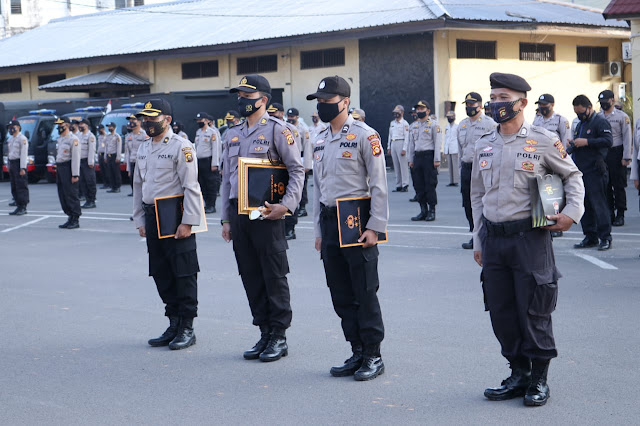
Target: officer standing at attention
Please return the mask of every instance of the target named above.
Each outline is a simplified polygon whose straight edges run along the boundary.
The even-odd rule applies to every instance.
[[[133,197],[133,178],[135,171],[138,150],[140,146],[148,137],[145,131],[141,127],[141,123],[136,116],[132,114],[127,119],[129,123],[128,127],[131,131],[125,136],[125,157],[126,169],[131,183],[132,193],[128,195]]]
[[[23,215],[27,213],[26,207],[29,202],[29,195],[27,169],[28,149],[29,144],[28,140],[21,132],[21,126],[18,120],[11,120],[8,125],[8,132],[10,136],[7,141],[8,151],[7,155],[9,163],[8,165],[9,169],[12,196],[15,202],[16,208],[10,215]]]
[[[396,105],[392,112],[395,119],[390,124],[387,149],[389,155],[391,155],[396,178],[396,187],[392,192],[407,192],[409,183],[409,168],[406,154],[408,148],[409,124],[403,117],[405,108],[401,105]]]
[[[285,331],[290,325],[292,316],[288,283],[286,276],[289,271],[283,217],[287,211],[293,213],[300,201],[304,179],[304,168],[293,135],[285,123],[268,115],[266,109],[271,97],[271,88],[266,78],[260,75],[247,75],[229,92],[238,94],[238,109],[246,120],[241,124],[227,130],[227,148],[224,152],[224,164],[222,188],[222,238],[228,242],[232,240],[239,271],[247,295],[253,318],[253,324],[260,327],[261,337],[254,347],[243,354],[245,359],[259,359],[266,362],[275,361],[288,354]],[[248,215],[238,215],[238,161],[240,157],[268,159],[282,162],[288,170],[289,179],[285,194],[279,204],[264,203],[267,210],[264,220],[250,220]]]
[[[482,113],[482,98],[480,94],[476,92],[470,92],[465,97],[464,101],[467,118],[463,119],[459,124],[458,131],[458,144],[460,156],[462,204],[469,224],[469,231],[473,232],[474,226],[470,195],[472,166],[475,155],[475,145],[477,140],[483,135],[491,131],[496,127],[496,123],[489,117]],[[472,237],[469,242],[461,244],[463,249],[474,249]],[[485,103],[485,111],[487,107]]]
[[[317,92],[307,96],[308,100],[318,99],[317,109],[321,120],[331,125],[317,137],[314,150],[314,218],[315,248],[321,255],[334,308],[340,319],[345,338],[352,345],[352,356],[341,365],[330,369],[330,375],[337,377],[354,375],[356,381],[371,380],[384,373],[385,367],[380,354],[380,345],[384,337],[384,328],[377,292],[379,287],[377,235],[386,231],[388,216],[388,199],[385,158],[379,135],[374,129],[348,115],[350,99],[350,86],[341,76],[326,77],[320,82]],[[340,248],[336,198],[371,197],[371,214],[360,240],[365,245]]]
[[[366,114],[364,110],[363,109],[355,108],[354,108],[351,114],[354,119],[358,121],[365,122],[366,116]]]
[[[102,175],[103,184],[100,189],[106,189],[111,187],[109,178],[109,174],[107,168],[107,164],[105,155],[106,145],[105,141],[106,137],[105,127],[102,123],[97,126],[98,133],[97,140],[98,164],[100,168]]]
[[[220,127],[219,131],[221,136],[224,143],[224,135],[228,129],[239,124],[241,120],[241,118],[238,112],[234,110],[228,110],[225,116],[225,124]]]
[[[317,137],[320,133],[326,129],[327,125],[320,120],[317,112],[313,111],[311,118],[313,124],[310,128],[310,138],[313,146]]]
[[[53,123],[58,125],[59,137],[57,141],[56,174],[56,180],[59,198],[63,212],[68,216],[68,221],[58,227],[65,229],[74,229],[79,228],[79,218],[81,215],[81,209],[79,199],[79,181],[81,158],[81,150],[78,139],[70,130],[71,123],[68,117],[61,117]]]
[[[111,189],[106,192],[110,193],[119,193],[121,185],[120,162],[120,158],[122,147],[122,140],[119,134],[116,133],[116,124],[112,122],[107,125],[109,133],[106,135],[105,142],[105,152],[107,159],[107,167],[111,184]]]
[[[417,199],[420,204],[421,212],[416,216],[411,218],[412,221],[433,221],[436,217],[435,209],[437,202],[437,195],[436,190],[438,178],[438,169],[440,165],[442,138],[441,130],[437,121],[429,119],[430,105],[425,101],[421,100],[415,106],[418,120],[411,124],[408,139],[408,155],[409,167],[414,170],[414,185],[417,195]]]
[[[494,332],[501,346],[503,356],[509,360],[512,373],[499,387],[486,389],[483,395],[491,401],[505,400],[524,396],[524,404],[528,406],[543,406],[549,398],[547,375],[550,360],[557,356],[553,334],[551,314],[556,306],[559,272],[556,267],[550,230],[568,230],[574,222],[578,222],[584,211],[584,191],[580,172],[567,153],[557,135],[525,121],[523,112],[528,103],[526,92],[532,89],[523,78],[513,74],[493,73],[490,77],[492,114],[500,125],[477,140],[473,163],[471,193],[474,222],[474,259],[482,268],[483,289]],[[530,195],[528,181],[537,175],[556,174],[562,179],[567,204],[560,213],[547,217],[556,221],[555,225],[542,228],[532,228]]]
[[[184,125],[180,122],[175,120],[172,124],[172,128],[174,133],[184,139],[190,140],[186,133],[184,131]]]
[[[184,349],[197,343],[192,321],[197,315],[197,275],[199,268],[195,235],[191,231],[192,226],[200,224],[202,220],[200,185],[197,180],[197,159],[191,143],[173,133],[171,126],[172,120],[172,109],[168,101],[153,98],[145,104],[144,109],[136,115],[143,120],[143,126],[149,137],[139,147],[133,176],[134,186],[133,218],[140,236],[146,239],[149,257],[149,275],[153,277],[159,294],[165,306],[165,314],[169,319],[169,326],[160,337],[148,340],[148,344],[155,347],[166,346],[173,350]],[[184,194],[182,221],[176,231],[175,237],[158,239],[157,224],[154,199],[158,198]]]
[[[311,143],[310,129],[303,122],[299,120],[299,111],[295,108],[290,108],[287,112],[287,122],[292,125],[295,126],[300,135],[301,143],[301,153],[303,156],[303,164],[305,168],[305,177],[302,195],[297,214],[298,217],[303,217],[308,215],[306,208],[308,202],[307,189],[307,184],[308,176],[313,166],[313,149]],[[295,238],[295,231],[293,234],[293,238]]]
[[[216,212],[216,201],[221,179],[219,168],[220,167],[221,145],[221,138],[220,134],[216,128],[210,126],[210,122],[214,118],[205,112],[199,112],[195,118],[199,128],[196,132],[195,141],[195,145],[198,156],[198,178],[202,191],[205,204],[205,213],[212,213]]]
[[[606,188],[609,209],[613,226],[624,226],[624,213],[627,208],[626,192],[627,182],[627,168],[631,163],[633,151],[632,130],[629,117],[625,112],[614,107],[614,93],[610,90],[605,90],[599,94],[599,100],[602,110],[598,113],[605,118],[611,125],[611,132],[613,140],[613,146],[609,148],[606,160],[609,175],[609,179]]]
[[[80,177],[79,185],[81,192],[85,195],[86,201],[80,208],[95,208],[96,192],[96,177],[94,167],[95,163],[96,143],[96,137],[90,130],[90,121],[85,118],[79,124],[79,131],[78,136],[81,148]]]
[[[580,95],[573,99],[574,110],[579,120],[574,132],[573,139],[569,140],[570,145],[567,150],[582,173],[582,177],[586,193],[584,202],[585,206],[585,212],[580,223],[585,237],[580,243],[573,245],[577,249],[588,248],[598,246],[598,250],[602,251],[610,249],[612,244],[611,227],[611,220],[606,195],[606,186],[608,182],[608,174],[606,162],[607,153],[613,142],[611,126],[604,117],[595,113],[591,101],[584,95]]]
[[[453,187],[458,186],[459,174],[460,169],[458,151],[458,131],[459,125],[455,122],[456,116],[454,111],[451,110],[446,113],[446,116],[448,123],[445,129],[445,133],[443,154],[447,156],[449,167],[449,173],[450,183],[446,186]]]

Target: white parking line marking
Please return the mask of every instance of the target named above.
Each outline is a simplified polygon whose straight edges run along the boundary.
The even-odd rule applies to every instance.
[[[588,261],[589,262],[603,269],[612,270],[618,270],[618,268],[610,264],[600,260],[592,256],[581,253],[574,253],[574,255]]]
[[[6,229],[1,231],[3,233],[9,232],[22,228],[49,218],[51,216],[43,216],[39,218],[25,223],[11,228]]]

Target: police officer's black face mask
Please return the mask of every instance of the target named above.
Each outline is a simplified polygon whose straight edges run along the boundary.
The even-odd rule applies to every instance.
[[[71,127],[70,125],[70,130],[71,132],[75,132],[76,131],[76,127],[72,125]]]
[[[343,101],[339,101],[335,103],[317,103],[317,109],[319,117],[323,122],[328,123],[335,119],[339,114],[343,112],[345,108],[339,110],[339,104]]]
[[[588,107],[585,111],[586,112],[576,113],[576,114],[578,118],[581,122],[583,122],[587,121],[590,115],[590,112]]]
[[[468,117],[473,117],[478,114],[479,110],[478,112],[477,107],[470,106],[466,106],[466,113]]]
[[[520,98],[513,101],[501,102],[491,102],[490,105],[492,118],[498,123],[504,123],[511,120],[517,116],[521,111],[521,110],[514,111],[514,105],[521,100]]]
[[[394,118],[398,119],[399,118],[401,117],[401,113],[395,112],[397,113],[393,113]]]
[[[10,127],[9,130],[8,130],[11,135],[14,135],[12,134],[16,133],[16,128],[14,127]]]
[[[238,99],[238,108],[240,112],[243,117],[248,117],[255,113],[261,106],[255,105],[263,98],[256,99],[252,99],[240,97]]]
[[[293,118],[287,118],[287,122],[291,124],[294,124],[294,126],[297,122],[297,120]]]
[[[455,122],[455,118],[451,117],[447,117],[447,121],[451,124]]]
[[[416,115],[418,119],[423,119],[427,117],[427,112],[425,111],[421,112],[417,112]]]
[[[540,114],[543,116],[547,116],[550,112],[550,107],[544,107],[540,106],[539,109]]]
[[[313,118],[312,116],[312,121],[313,123],[317,123],[319,122],[319,118],[314,116]]]
[[[199,122],[197,123],[199,128],[203,128],[205,125],[205,123],[203,122]]]
[[[65,130],[65,127],[63,126],[58,126],[57,129],[59,134],[63,134]]]
[[[163,120],[161,121],[144,121],[144,129],[148,135],[152,137],[160,135],[165,132],[165,121]]]
[[[601,107],[604,111],[608,111],[611,107],[612,105],[608,102],[600,102]]]

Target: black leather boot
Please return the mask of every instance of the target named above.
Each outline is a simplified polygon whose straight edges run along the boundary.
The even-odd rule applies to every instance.
[[[462,243],[462,248],[465,249],[473,249],[473,239],[472,237],[468,243]]]
[[[79,224],[79,217],[77,216],[71,216],[71,218],[66,228],[69,229],[76,229],[80,227]]]
[[[17,215],[17,216],[26,214],[27,212],[26,207],[22,206],[18,206],[14,211],[9,213],[9,215]]]
[[[167,346],[176,336],[178,331],[180,320],[179,316],[169,316],[169,320],[170,324],[163,334],[157,338],[151,339],[148,342],[149,345],[154,347]]]
[[[408,200],[411,202],[415,202],[419,201],[417,199],[417,195],[416,195],[412,198]]]
[[[270,337],[270,328],[267,326],[260,326],[261,336],[259,340],[251,349],[244,352],[243,357],[248,360],[253,360],[258,359],[260,355],[266,347]]]
[[[182,318],[179,327],[178,332],[176,336],[169,344],[169,348],[172,350],[178,350],[190,347],[196,343],[196,337],[194,333],[193,326],[193,318]]]
[[[264,351],[259,356],[260,361],[267,362],[277,361],[282,357],[288,356],[288,347],[286,340],[285,329],[279,328],[274,328],[271,332],[270,338]]]
[[[343,366],[335,366],[330,369],[330,374],[335,377],[342,377],[354,375],[355,372],[362,366],[363,360],[363,346],[359,343],[352,343],[352,355],[349,359],[345,360]]]
[[[416,216],[411,218],[412,221],[421,221],[426,219],[428,212],[427,205],[425,204],[420,204],[421,210],[421,212]]]
[[[617,215],[613,221],[612,222],[612,226],[624,226],[625,220],[623,211],[618,211]]]
[[[355,372],[354,377],[355,381],[366,381],[375,379],[378,376],[383,374],[385,369],[380,353],[380,344],[374,345],[367,345],[364,347],[363,360],[361,367]]]
[[[436,217],[436,213],[435,206],[431,207],[429,207],[428,210],[427,215],[425,219],[427,221],[435,221]]]
[[[531,382],[531,370],[530,359],[523,357],[517,357],[515,358],[509,358],[512,373],[507,379],[503,380],[500,387],[493,388],[489,388],[484,391],[484,396],[488,399],[494,401],[508,400],[525,395],[526,392]]]
[[[69,216],[67,221],[63,224],[58,226],[60,227],[58,228],[64,229],[68,228],[68,227],[72,220],[72,218],[73,217]]]
[[[550,390],[547,384],[547,374],[550,361],[548,360],[532,360],[532,366],[531,383],[526,392],[524,399],[524,405],[529,406],[540,406],[545,405],[550,395]]]

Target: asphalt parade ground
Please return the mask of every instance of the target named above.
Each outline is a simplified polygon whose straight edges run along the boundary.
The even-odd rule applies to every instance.
[[[319,255],[315,250],[311,217],[302,218],[288,252],[293,323],[287,334],[290,355],[275,363],[243,360],[242,353],[256,342],[260,332],[253,325],[231,246],[220,238],[219,214],[208,215],[209,232],[198,235],[199,275],[199,316],[194,323],[197,345],[183,351],[149,347],[145,341],[162,333],[168,324],[148,268],[146,246],[129,219],[133,203],[126,185],[118,195],[98,190],[97,209],[84,211],[77,230],[57,229],[67,218],[60,210],[55,184],[32,184],[27,216],[11,217],[9,182],[0,182],[0,322],[3,331],[0,346],[0,424],[112,425],[117,424],[403,424],[534,424],[538,425],[635,424],[640,416],[638,400],[640,333],[640,220],[637,191],[628,187],[627,225],[613,230],[613,248],[606,252],[572,249],[583,237],[578,225],[553,242],[558,266],[564,277],[559,281],[559,300],[553,319],[559,354],[549,369],[550,401],[542,408],[523,407],[522,399],[493,403],[482,397],[485,387],[497,385],[510,374],[484,309],[478,266],[460,244],[470,239],[458,187],[447,187],[448,177],[441,171],[436,222],[411,222],[419,207],[407,201],[414,193],[390,193],[389,243],[380,245],[380,300],[387,333],[381,349],[387,372],[372,382],[356,382],[351,378],[332,378],[328,370],[351,355],[332,306]]]

